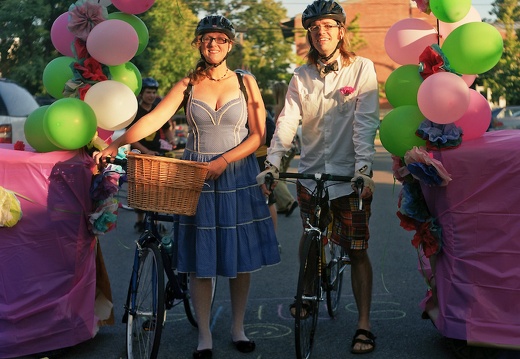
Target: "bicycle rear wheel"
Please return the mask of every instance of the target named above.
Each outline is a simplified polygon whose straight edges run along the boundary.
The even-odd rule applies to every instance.
[[[127,351],[128,359],[155,359],[158,353],[163,325],[165,312],[164,299],[164,269],[161,254],[156,243],[149,242],[142,245],[141,249],[137,251],[139,257],[137,270],[134,269],[131,286],[131,298],[128,309],[127,332]]]
[[[184,307],[188,320],[193,327],[197,328],[198,326],[196,318],[194,309],[191,302],[191,298],[189,290],[189,275],[185,273],[179,274],[181,287],[185,295],[184,300],[183,298]],[[212,284],[212,298],[211,307],[213,307],[215,296],[217,284],[217,279],[216,277],[212,279],[213,286]]]
[[[344,249],[340,245],[336,244],[329,239],[329,242],[325,249],[327,261],[327,267],[325,279],[326,286],[327,310],[330,317],[334,317],[337,313],[341,295],[343,275],[348,266],[347,261],[347,257]]]
[[[297,292],[295,299],[295,337],[296,355],[298,359],[306,359],[310,357],[312,350],[317,325],[319,306],[319,302],[321,298],[321,287],[319,271],[321,246],[319,245],[319,241],[314,233],[309,233],[304,237],[303,247],[301,253]]]

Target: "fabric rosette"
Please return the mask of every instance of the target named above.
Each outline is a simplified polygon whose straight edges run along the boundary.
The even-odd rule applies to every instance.
[[[392,161],[392,169],[394,178],[400,182],[404,182],[409,175],[410,177],[410,173],[406,166],[401,157],[395,155],[391,155]]]
[[[414,146],[411,150],[407,151],[404,158],[407,167],[413,177],[429,186],[446,186],[451,181],[451,177],[440,161],[433,159],[428,152],[423,149]]]
[[[105,234],[106,232],[110,231],[116,227],[117,218],[117,214],[119,203],[117,199],[110,197],[99,203],[96,209],[93,213],[89,215],[89,220],[92,225],[92,232],[97,235],[101,234]]]
[[[355,88],[350,86],[345,86],[341,88],[340,87],[339,91],[344,97],[344,102],[346,102],[348,101],[355,96]]]
[[[450,149],[458,147],[462,142],[462,138],[463,132],[461,128],[456,126],[454,123],[444,124],[438,124],[428,120],[424,120],[419,126],[416,132],[416,135],[427,141],[426,145],[428,149]]]
[[[436,254],[440,251],[442,242],[442,231],[436,220],[430,214],[425,201],[418,180],[403,182],[403,187],[400,194],[398,204],[399,209],[397,215],[400,220],[400,226],[407,231],[416,231],[411,242],[415,248],[421,247],[426,257],[429,258],[431,255]]]
[[[450,66],[449,61],[442,51],[439,45],[435,44],[431,44],[433,45],[426,47],[419,57],[419,72],[423,80],[436,73],[441,72],[449,72],[457,74],[456,72],[452,70]]]
[[[106,7],[86,0],[80,0],[73,4],[69,8],[69,17],[68,28],[70,32],[80,39],[86,41],[92,29],[98,24],[108,19],[108,13]]]

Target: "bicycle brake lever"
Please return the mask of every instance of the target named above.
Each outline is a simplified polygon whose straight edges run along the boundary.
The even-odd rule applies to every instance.
[[[362,195],[364,184],[363,178],[359,177],[361,178],[357,178],[355,182],[355,185],[358,190],[359,206],[358,210],[362,210],[363,206],[361,195]]]

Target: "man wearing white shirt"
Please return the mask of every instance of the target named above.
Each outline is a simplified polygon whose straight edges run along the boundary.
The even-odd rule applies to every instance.
[[[330,211],[334,217],[332,239],[344,247],[351,259],[352,287],[359,314],[356,332],[352,341],[351,353],[359,354],[371,352],[375,347],[375,337],[370,331],[369,317],[372,293],[372,268],[367,251],[369,235],[368,224],[374,184],[371,178],[373,161],[375,153],[374,139],[379,125],[379,107],[378,84],[373,62],[349,51],[345,25],[346,15],[342,7],[333,0],[316,0],[306,8],[302,15],[303,26],[307,31],[307,38],[311,46],[306,64],[296,69],[290,82],[283,109],[278,119],[276,131],[269,147],[266,162],[266,169],[257,177],[260,184],[268,171],[276,177],[281,159],[290,147],[300,121],[302,125],[302,145],[298,173],[329,173],[335,175],[351,176],[355,179],[363,178],[364,186],[361,196],[363,203],[363,212],[358,211],[359,198],[350,183],[339,183],[329,188]],[[303,226],[306,218],[312,215],[311,193],[316,183],[311,180],[301,180],[296,184]],[[295,312],[293,304],[291,314]]]

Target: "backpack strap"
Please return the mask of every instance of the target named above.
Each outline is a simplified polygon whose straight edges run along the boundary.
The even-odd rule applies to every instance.
[[[243,74],[238,72],[236,72],[236,74],[238,78],[239,83],[241,91],[243,92],[246,103],[248,102],[248,96],[246,88],[244,84],[243,78]]]
[[[178,108],[175,112],[176,113],[182,108],[184,108],[184,112],[186,113],[186,107],[189,96],[190,93],[193,86],[191,82],[192,81],[190,81],[183,93],[184,95],[183,101],[181,103]]]

